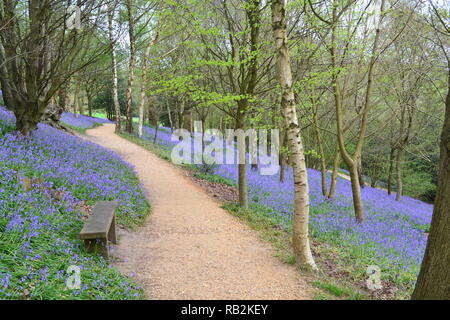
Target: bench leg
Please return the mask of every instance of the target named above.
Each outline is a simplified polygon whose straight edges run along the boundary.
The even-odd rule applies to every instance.
[[[86,239],[88,240],[84,240],[85,248],[87,252],[96,253],[98,253],[102,255],[105,259],[109,259],[109,255],[108,240],[106,239]]]
[[[108,232],[108,240],[112,242],[113,244],[117,244],[117,240],[116,227],[115,214],[112,219],[111,226],[110,225],[110,230]]]

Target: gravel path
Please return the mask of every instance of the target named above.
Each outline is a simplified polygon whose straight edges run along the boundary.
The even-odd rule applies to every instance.
[[[100,127],[87,131],[87,139],[115,151],[134,166],[148,194],[152,207],[152,213],[144,225],[133,232],[119,230],[120,244],[113,249],[113,254],[118,260],[113,264],[126,274],[133,273],[144,288],[147,298],[153,299],[311,299],[312,290],[293,265],[286,265],[273,255],[274,251],[270,245],[260,240],[256,232],[221,208],[219,203],[208,195],[198,186],[188,179],[183,171],[146,150],[114,134],[114,125],[106,124]]]

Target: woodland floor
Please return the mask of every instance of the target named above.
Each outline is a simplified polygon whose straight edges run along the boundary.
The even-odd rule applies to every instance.
[[[87,131],[85,138],[117,153],[134,166],[152,205],[152,213],[143,226],[133,231],[119,229],[119,244],[113,248],[112,254],[116,258],[113,264],[126,274],[135,273],[137,281],[143,286],[147,299],[313,299],[314,290],[295,267],[284,263],[274,256],[274,250],[271,245],[259,239],[256,232],[220,207],[220,197],[215,198],[207,194],[204,189],[193,182],[185,172],[141,147],[114,134],[114,125],[107,124]]]

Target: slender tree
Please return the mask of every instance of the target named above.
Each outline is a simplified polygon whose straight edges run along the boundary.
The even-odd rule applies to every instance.
[[[158,20],[155,34],[153,40],[149,41],[145,49],[144,56],[143,54],[142,60],[141,73],[142,71],[141,79],[140,100],[138,112],[139,113],[138,128],[138,136],[141,137],[143,136],[144,111],[145,102],[146,98],[146,92],[147,82],[146,80],[148,64],[150,52],[151,47],[155,45],[158,41],[159,35],[160,20]]]
[[[272,25],[276,46],[276,68],[278,81],[281,87],[281,104],[286,126],[288,143],[291,154],[294,179],[294,205],[293,228],[293,243],[294,253],[297,261],[302,267],[315,270],[317,269],[311,252],[308,233],[309,215],[309,197],[308,180],[300,128],[298,123],[295,100],[287,37],[286,27],[285,4],[285,0],[273,0],[271,4],[272,14]]]
[[[134,5],[133,0],[126,0],[126,6],[128,18],[128,31],[129,39],[130,53],[128,71],[128,81],[126,95],[126,115],[127,119],[126,126],[126,131],[129,133],[133,133],[133,97],[132,92],[134,81],[134,75],[136,59],[136,41],[135,28]]]
[[[115,47],[116,42],[114,38],[114,20],[115,4],[110,3],[108,7],[108,27],[109,41],[111,56],[111,87],[112,99],[114,107],[115,117],[116,120],[115,131],[117,133],[121,132],[121,114],[119,101],[118,94],[117,66],[116,54]]]
[[[380,27],[384,14],[385,0],[381,0],[380,17],[376,27],[374,40],[371,53],[367,74],[367,81],[364,104],[361,113],[360,127],[355,149],[353,155],[348,152],[344,137],[343,112],[341,96],[338,79],[338,65],[336,60],[337,42],[337,30],[339,18],[338,12],[337,1],[333,3],[332,13],[333,17],[331,28],[331,32],[332,42],[330,47],[333,71],[332,80],[333,78],[333,88],[335,101],[337,128],[337,136],[341,155],[350,170],[351,181],[355,216],[358,223],[362,223],[364,219],[364,212],[361,194],[361,187],[359,178],[358,167],[361,156],[368,123],[368,115],[372,105],[372,97],[374,70],[375,63],[377,60],[379,52],[380,33]]]

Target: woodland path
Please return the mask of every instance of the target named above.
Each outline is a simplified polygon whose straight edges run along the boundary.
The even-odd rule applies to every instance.
[[[85,138],[103,146],[119,154],[127,161],[133,165],[146,191],[152,207],[152,212],[143,226],[134,231],[119,230],[119,245],[114,247],[112,253],[116,258],[113,264],[125,274],[134,273],[138,282],[142,285],[147,298],[153,299],[312,299],[313,291],[294,266],[285,264],[273,256],[274,252],[271,246],[258,238],[258,234],[237,218],[220,208],[220,204],[190,180],[182,170],[141,147],[114,134],[114,125],[107,124],[87,131]]]

